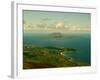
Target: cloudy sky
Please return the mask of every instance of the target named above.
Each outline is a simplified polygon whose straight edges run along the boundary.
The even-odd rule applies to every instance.
[[[53,31],[57,30],[64,31],[90,31],[91,21],[91,14],[89,13],[82,13],[66,12],[59,12],[43,11],[36,11],[24,10],[23,13],[23,21],[24,31]]]

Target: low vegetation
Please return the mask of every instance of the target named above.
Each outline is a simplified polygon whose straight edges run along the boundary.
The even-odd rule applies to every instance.
[[[83,66],[87,66],[87,64],[75,61],[71,58],[65,55],[64,54],[65,50],[67,52],[75,52],[75,54],[77,50],[72,48],[57,47],[45,46],[47,47],[42,46],[28,45],[24,45],[23,52],[23,69],[29,69],[44,68],[50,68],[65,67],[70,67],[81,66],[85,65]]]

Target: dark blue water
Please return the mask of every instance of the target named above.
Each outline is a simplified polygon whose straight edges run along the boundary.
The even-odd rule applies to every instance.
[[[50,35],[52,33],[50,32],[31,32],[33,33],[29,32],[31,33],[27,32],[28,33],[24,32],[24,36],[23,38],[24,40],[24,44],[31,44],[36,45],[49,46],[64,47],[68,48],[72,48],[77,49],[77,53],[65,53],[65,55],[66,55],[73,58],[74,60],[83,62],[88,63],[90,64],[91,60],[91,55],[90,52],[91,54],[90,50],[91,52],[90,48],[91,49],[90,45],[91,47],[90,42],[90,33],[88,32],[72,32],[74,33],[70,32],[62,33],[61,32],[62,36],[61,38],[55,38]]]

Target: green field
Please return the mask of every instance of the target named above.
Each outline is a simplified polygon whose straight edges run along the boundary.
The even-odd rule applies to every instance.
[[[72,59],[72,58],[65,55],[64,54],[65,50],[66,52],[70,52],[69,55],[72,51],[73,53],[74,51],[75,55],[78,55],[77,50],[72,48],[57,47],[47,46],[42,46],[28,45],[24,45],[23,48],[23,69],[32,69],[47,68],[51,68],[66,67],[73,67],[77,66],[75,67],[80,66],[88,66],[88,64],[80,62],[78,62]]]

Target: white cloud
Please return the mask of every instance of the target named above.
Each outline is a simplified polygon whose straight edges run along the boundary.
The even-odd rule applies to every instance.
[[[65,28],[65,23],[61,21],[62,22],[57,22],[55,25],[56,28]]]
[[[90,31],[90,28],[88,27],[89,28],[85,27],[74,26],[70,26],[69,31]]]
[[[51,31],[54,30],[52,31],[57,30],[71,31],[90,31],[90,27],[78,27],[80,26],[66,24],[62,21],[54,23],[46,24],[48,23],[44,23],[32,24],[30,24],[26,23],[28,24],[24,24],[24,30],[28,31],[27,30],[29,31],[30,29],[30,31],[34,30],[38,31],[36,30],[48,30],[46,31],[51,30]]]

